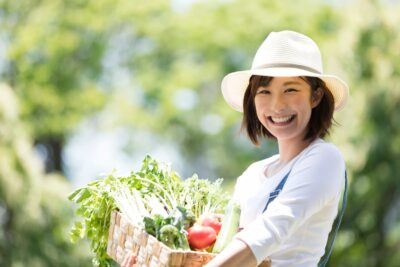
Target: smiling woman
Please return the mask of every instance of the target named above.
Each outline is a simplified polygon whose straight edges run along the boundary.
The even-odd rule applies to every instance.
[[[240,71],[228,74],[222,82],[222,92],[225,99],[232,108],[243,113],[242,128],[248,135],[251,141],[257,145],[263,137],[274,139],[278,142],[279,154],[251,164],[237,180],[234,197],[241,205],[240,231],[231,243],[207,265],[208,267],[221,266],[257,266],[268,256],[274,267],[295,266],[315,267],[323,256],[333,222],[337,214],[341,191],[345,182],[345,165],[342,155],[334,145],[326,142],[322,139],[327,135],[332,124],[334,111],[342,108],[346,102],[348,93],[348,86],[336,76],[323,74],[320,50],[313,40],[306,36],[293,31],[271,32],[256,53],[251,70]],[[326,257],[319,266],[324,266],[329,258],[332,242],[327,249]]]

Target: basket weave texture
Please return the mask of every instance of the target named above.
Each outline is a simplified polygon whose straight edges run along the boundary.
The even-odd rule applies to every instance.
[[[199,267],[204,265],[212,259],[215,255],[210,253],[193,251],[189,251],[173,250],[165,245],[154,237],[145,232],[141,227],[131,224],[118,211],[113,211],[111,217],[107,248],[107,254],[114,260],[121,264],[127,252],[132,251],[137,257],[137,265],[143,267]]]

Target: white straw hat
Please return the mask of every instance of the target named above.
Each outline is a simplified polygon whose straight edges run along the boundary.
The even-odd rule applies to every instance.
[[[279,32],[271,32],[258,49],[255,56],[250,70],[240,71],[231,73],[225,76],[222,82],[222,94],[229,105],[234,109],[241,112],[243,111],[243,100],[245,91],[249,83],[250,76],[255,75],[277,77],[283,77],[304,76],[317,77],[323,80],[334,97],[334,106],[336,111],[340,110],[346,104],[349,90],[347,84],[339,78],[333,75],[323,74],[322,61],[320,51],[316,43],[308,37],[302,34],[291,31],[283,31]]]

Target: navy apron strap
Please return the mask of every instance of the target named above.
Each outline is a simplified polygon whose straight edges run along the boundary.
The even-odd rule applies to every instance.
[[[263,212],[265,212],[266,211],[268,206],[279,194],[282,190],[291,171],[291,169],[284,177],[280,182],[273,192],[272,191],[269,195],[269,198],[267,202],[265,208],[264,206]]]
[[[341,223],[344,213],[346,207],[347,193],[347,186],[348,181],[347,177],[347,173],[345,170],[345,189],[344,189],[342,205],[336,227],[334,232],[333,237],[330,242],[328,247],[327,254],[325,258],[321,263],[319,266],[320,267],[324,267],[328,261],[332,251],[334,242]]]

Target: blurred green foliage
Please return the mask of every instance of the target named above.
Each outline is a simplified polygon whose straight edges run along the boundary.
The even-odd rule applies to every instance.
[[[0,266],[33,266],[37,267],[46,266],[80,266],[80,261],[90,261],[89,255],[81,253],[88,250],[84,248],[82,244],[74,246],[68,241],[68,232],[72,223],[73,212],[72,207],[68,205],[66,198],[71,189],[68,183],[62,176],[55,174],[45,174],[42,163],[33,152],[31,139],[25,134],[24,127],[19,120],[18,103],[14,91],[5,84],[0,84],[0,221],[1,225],[0,238]]]
[[[87,250],[69,244],[66,228],[70,222],[71,208],[65,198],[69,186],[59,173],[62,169],[61,154],[71,132],[85,119],[95,117],[107,110],[112,119],[100,117],[99,122],[109,128],[122,126],[157,134],[164,142],[176,144],[188,170],[200,173],[203,165],[231,184],[250,162],[276,153],[275,145],[267,140],[257,149],[239,132],[241,114],[231,110],[223,100],[218,87],[225,73],[248,68],[258,46],[270,31],[292,29],[308,34],[320,44],[327,73],[335,73],[348,82],[351,89],[349,105],[335,116],[339,123],[330,139],[340,147],[347,161],[350,180],[349,203],[330,263],[331,266],[396,266],[400,259],[400,200],[399,168],[400,142],[399,136],[400,68],[399,4],[395,1],[362,0],[352,1],[261,1],[233,0],[229,1],[103,0],[94,1],[84,0],[1,0],[0,5],[0,43],[4,51],[0,55],[0,78],[14,89],[1,86],[0,152],[0,266],[89,266]],[[44,144],[53,150],[52,164],[46,171],[60,171],[48,175],[32,151],[33,144]],[[135,145],[125,148],[134,153]]]

